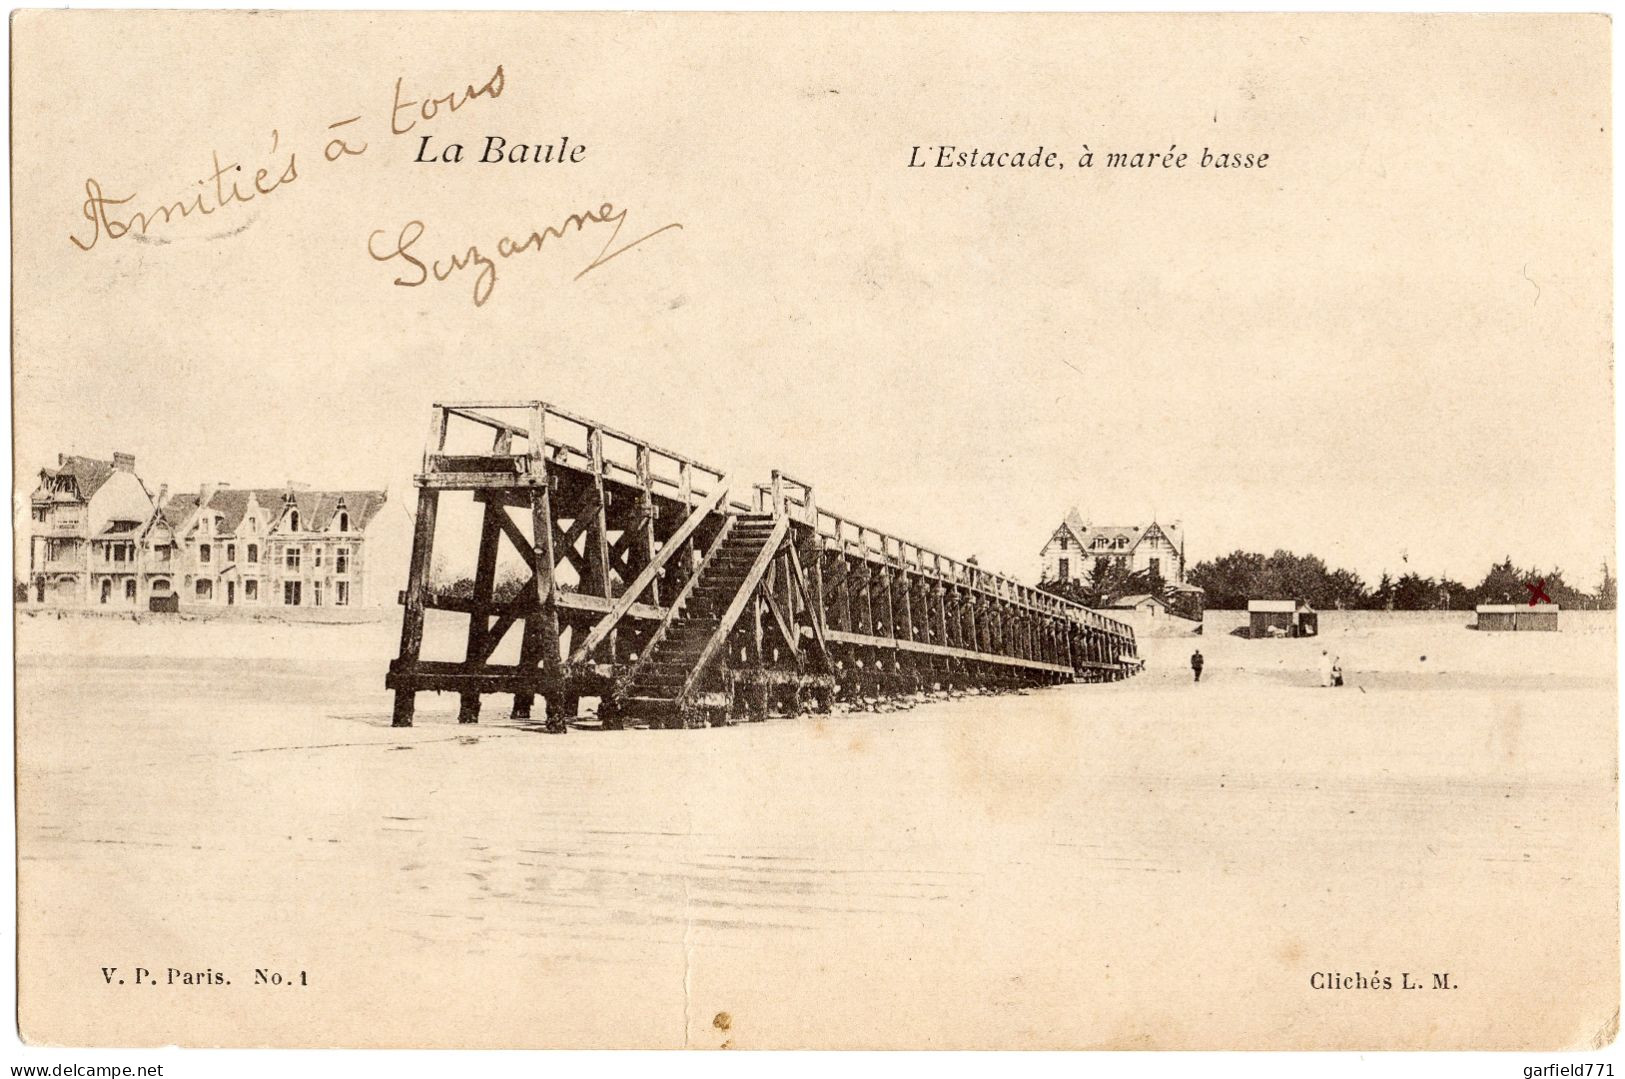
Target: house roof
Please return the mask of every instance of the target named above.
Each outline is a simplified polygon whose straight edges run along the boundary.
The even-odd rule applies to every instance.
[[[356,491],[319,491],[320,499],[310,527],[319,530],[327,529],[342,508],[349,516],[349,528],[354,531],[360,531],[367,526],[386,502],[387,494],[383,491]]]
[[[362,531],[386,502],[387,494],[383,491],[347,490],[321,491],[291,488],[241,488],[225,487],[214,491],[206,507],[220,514],[219,534],[229,535],[237,531],[252,505],[257,505],[270,518],[263,523],[272,528],[280,521],[287,501],[290,497],[301,515],[301,531],[324,531],[342,507],[350,516],[350,531]],[[165,518],[176,528],[199,507],[198,494],[179,495],[165,505]]]
[[[224,533],[234,532],[241,523],[256,492],[248,489],[228,488],[218,489],[209,500],[208,507],[220,513],[222,517],[220,531]]]
[[[1132,550],[1142,536],[1142,530],[1134,527],[1114,526],[1096,526],[1084,530],[1080,542],[1086,547],[1090,547],[1102,538],[1110,542],[1111,548],[1116,549],[1117,540],[1126,540],[1126,549]]]
[[[1138,594],[1121,597],[1109,605],[1108,609],[1124,609],[1137,607],[1149,601],[1166,608],[1168,603],[1153,594]]]
[[[1182,530],[1173,526],[1164,525],[1153,520],[1140,535],[1142,539],[1154,529],[1161,532],[1176,549],[1183,553],[1184,546]]]
[[[1312,611],[1308,604],[1300,600],[1286,599],[1261,599],[1248,601],[1248,611],[1283,613],[1291,613],[1297,611]]]
[[[88,501],[113,474],[116,468],[112,462],[74,455],[64,455],[58,467],[41,469],[41,479],[67,476],[73,478],[81,499]]]
[[[1075,506],[1067,515],[1060,526],[1054,531],[1049,539],[1045,541],[1044,550],[1059,537],[1065,535],[1069,537],[1082,548],[1083,543],[1081,530],[1084,526]]]
[[[160,508],[167,523],[174,529],[179,529],[198,507],[199,499],[198,494],[181,494],[172,498]]]
[[[325,531],[342,508],[350,516],[349,527],[352,532],[364,530],[385,503],[387,496],[385,491],[346,490],[324,491],[291,489],[257,491],[260,503],[276,514],[280,520],[286,496],[291,496],[301,515],[301,531]]]
[[[132,536],[141,528],[142,522],[125,520],[112,520],[98,533],[96,538],[104,538]]]
[[[1077,508],[1073,507],[1045,545],[1046,549],[1058,536],[1067,535],[1087,553],[1098,539],[1106,539],[1108,546],[1101,550],[1132,552],[1153,529],[1159,531],[1183,555],[1184,546],[1181,531],[1173,527],[1162,525],[1154,520],[1146,526],[1115,526],[1111,525],[1089,526],[1082,518]],[[1117,545],[1118,540],[1124,540],[1122,547]]]

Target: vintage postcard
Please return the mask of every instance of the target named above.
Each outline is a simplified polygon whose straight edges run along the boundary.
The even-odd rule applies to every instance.
[[[1610,24],[1603,16],[346,13],[34,10],[14,15],[11,60],[18,1024],[27,1044],[57,1046],[1596,1050],[1615,1039],[1619,992]]]

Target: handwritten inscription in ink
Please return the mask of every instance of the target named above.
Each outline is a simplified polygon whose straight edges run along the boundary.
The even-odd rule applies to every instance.
[[[145,200],[137,189],[127,194],[108,193],[128,187],[112,187],[94,176],[86,178],[80,214],[89,224],[67,238],[81,251],[91,252],[102,240],[116,241],[132,235],[139,239],[194,217],[209,217],[269,196],[302,177],[305,160],[278,129],[272,129],[266,154],[258,160],[238,153],[223,157],[219,150],[210,151],[213,169],[181,193]],[[398,137],[483,99],[494,100],[501,96],[507,83],[501,64],[483,84],[468,83],[465,89],[439,95],[429,93],[420,98],[404,88],[404,79],[397,79],[389,119],[390,133]],[[367,153],[370,143],[357,127],[365,118],[359,114],[329,122],[325,139],[321,141],[322,159],[329,164]]]
[[[419,287],[432,281],[443,282],[463,271],[473,269],[472,298],[476,307],[485,305],[498,278],[498,259],[505,260],[521,254],[542,251],[545,243],[561,241],[569,234],[611,226],[600,250],[572,279],[577,280],[620,255],[665,232],[683,229],[681,223],[669,223],[615,247],[629,211],[606,202],[596,209],[571,214],[560,223],[533,230],[521,240],[505,235],[494,246],[495,258],[474,244],[442,260],[413,253],[427,228],[421,220],[411,220],[403,226],[393,240],[386,239],[386,230],[376,230],[368,237],[367,254],[378,262],[403,264],[392,284],[402,287]]]

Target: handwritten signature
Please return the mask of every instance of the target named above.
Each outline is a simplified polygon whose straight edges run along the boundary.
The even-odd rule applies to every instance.
[[[443,262],[438,259],[428,262],[412,253],[412,249],[424,235],[426,227],[421,220],[408,221],[400,230],[391,248],[388,242],[378,245],[378,238],[386,235],[386,230],[376,230],[368,236],[367,251],[372,260],[387,263],[399,259],[411,266],[392,282],[398,287],[418,287],[432,281],[444,282],[456,274],[472,267],[476,270],[472,288],[475,307],[483,306],[489,298],[497,280],[497,259],[505,260],[529,252],[540,252],[547,240],[562,240],[568,232],[582,233],[591,226],[614,225],[597,255],[572,278],[577,280],[620,255],[667,231],[683,229],[681,222],[666,224],[612,250],[630,211],[605,202],[596,209],[571,214],[560,224],[546,226],[517,241],[510,236],[504,236],[495,243],[495,259],[471,244],[464,253],[452,255]]]

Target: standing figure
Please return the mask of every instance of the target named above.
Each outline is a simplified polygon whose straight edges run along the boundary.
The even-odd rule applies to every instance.
[[[1190,665],[1194,675],[1194,682],[1199,684],[1204,664],[1204,658],[1198,648],[1194,652],[1190,660]]]
[[[1340,687],[1344,685],[1344,679],[1340,661],[1340,657],[1333,657],[1332,676],[1332,683],[1333,687]]]

